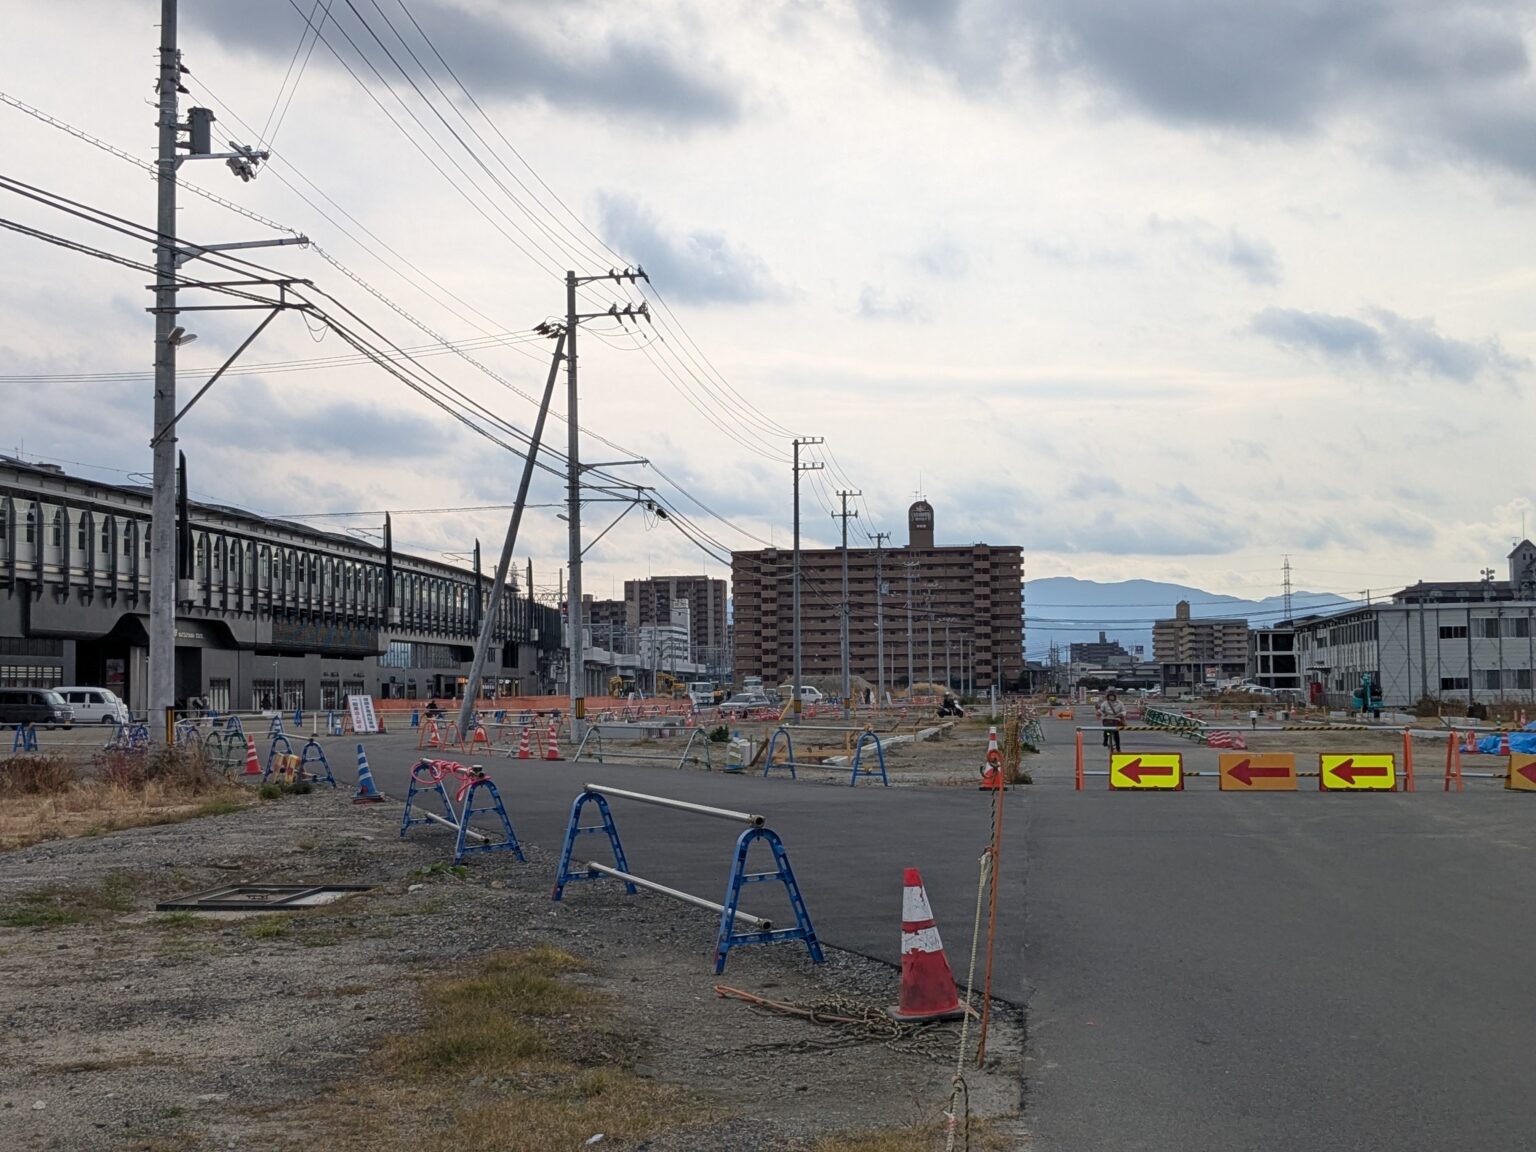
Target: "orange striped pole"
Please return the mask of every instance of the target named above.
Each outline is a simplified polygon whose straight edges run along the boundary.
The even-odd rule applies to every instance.
[[[1404,789],[1408,792],[1416,792],[1413,761],[1412,734],[1411,729],[1405,729],[1403,734],[1404,746]]]
[[[1446,758],[1443,791],[1449,792],[1452,774],[1452,764],[1458,745],[1458,739],[1455,730],[1451,729],[1449,733],[1449,737]]]
[[[1076,736],[1075,779],[1076,790],[1081,791],[1084,787],[1084,766],[1083,735],[1081,729],[1077,729]]]

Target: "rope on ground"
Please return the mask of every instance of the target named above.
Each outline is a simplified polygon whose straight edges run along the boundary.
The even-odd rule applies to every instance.
[[[741,1000],[760,1014],[794,1016],[825,1027],[829,1035],[813,1039],[805,1038],[751,1046],[753,1051],[776,1050],[795,1051],[834,1050],[879,1042],[892,1050],[939,1056],[947,1027],[939,1022],[915,1023],[896,1020],[884,1009],[844,997],[828,997],[809,1004],[799,1004],[777,1001],[725,985],[716,985],[714,989],[718,996]]]
[[[962,1019],[951,1093],[945,1113],[946,1131],[945,1152],[954,1152],[957,1134],[963,1116],[966,1150],[970,1149],[970,1118],[968,1088],[963,1071],[968,1042],[970,1021],[973,1015],[971,1005],[981,924],[983,900],[990,880],[992,869],[991,845],[979,858],[978,884],[964,1003],[966,1011]],[[997,805],[999,793],[993,791],[993,806]]]

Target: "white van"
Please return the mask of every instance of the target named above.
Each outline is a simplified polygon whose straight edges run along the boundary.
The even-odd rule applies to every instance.
[[[130,722],[130,715],[125,703],[109,689],[89,686],[66,686],[55,690],[72,709],[75,723],[98,723],[125,724]]]

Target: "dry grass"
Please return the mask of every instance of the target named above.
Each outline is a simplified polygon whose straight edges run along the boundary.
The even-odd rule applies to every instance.
[[[942,1123],[927,1123],[888,1128],[859,1133],[834,1135],[817,1140],[813,1152],[935,1152],[945,1145],[945,1129]],[[1000,1152],[1008,1146],[1008,1138],[984,1121],[972,1120],[968,1142],[963,1130],[957,1133],[956,1148],[970,1148],[974,1152]]]
[[[325,1148],[377,1152],[434,1152],[449,1145],[457,1152],[540,1152],[560,1148],[579,1148],[592,1135],[603,1132],[606,1144],[629,1147],[664,1129],[697,1120],[701,1111],[681,1090],[633,1076],[613,1052],[624,1047],[603,997],[568,980],[582,964],[558,949],[542,946],[520,951],[499,951],[482,958],[473,972],[461,978],[427,983],[422,990],[422,1024],[416,1031],[390,1039],[376,1055],[367,1074],[371,1086],[356,1094],[337,1092],[310,1120],[325,1132]]]
[[[111,873],[100,884],[77,886],[48,886],[20,896],[14,904],[0,909],[0,926],[19,928],[45,928],[76,924],[100,923],[136,908],[138,894],[143,886],[143,879],[133,873]]]
[[[236,811],[256,800],[255,794],[214,771],[201,750],[170,749],[146,754],[103,753],[94,764],[95,776],[78,780],[75,770],[57,757],[13,757],[0,763],[0,851],[24,847],[47,840],[105,833],[125,828],[169,823]]]

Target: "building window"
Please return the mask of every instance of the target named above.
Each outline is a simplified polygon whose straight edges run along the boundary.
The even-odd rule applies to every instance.
[[[1472,623],[1473,630],[1472,634],[1474,638],[1491,639],[1497,639],[1500,635],[1500,619],[1496,617],[1474,619]]]
[[[55,511],[52,523],[51,543],[54,548],[62,548],[64,527],[64,515],[62,509]]]
[[[82,513],[78,524],[76,536],[76,550],[83,555],[87,548],[88,542],[88,527],[87,514]],[[0,534],[3,534],[3,529],[0,529]]]
[[[1510,671],[1508,674],[1514,678],[1514,682],[1512,686],[1516,689],[1529,691],[1532,687],[1532,676],[1533,674],[1531,669],[1519,669]]]
[[[218,712],[229,712],[230,706],[231,680],[227,679],[209,679],[207,697],[209,709]]]
[[[1441,677],[1440,682],[1440,691],[1466,690],[1468,687],[1468,679],[1465,677]]]
[[[1503,637],[1526,638],[1530,636],[1530,617],[1504,617],[1503,622]]]
[[[105,562],[112,556],[112,542],[113,518],[109,515],[103,519],[100,537],[100,554]]]
[[[1488,670],[1474,670],[1474,679],[1477,689],[1496,691],[1501,689],[1502,674],[1501,670],[1495,669]]]
[[[1439,629],[1439,638],[1442,640],[1450,639],[1467,638],[1468,632],[1466,625],[1446,626],[1442,625]]]
[[[10,664],[0,666],[0,687],[27,687],[50,688],[62,684],[63,670],[61,666],[51,665]]]
[[[26,514],[25,523],[24,542],[30,544],[35,543],[36,525],[36,514],[34,509],[29,508]]]
[[[130,521],[124,524],[122,536],[123,550],[123,556],[126,558],[131,558],[133,554],[133,550],[134,534],[137,526],[134,522]]]

